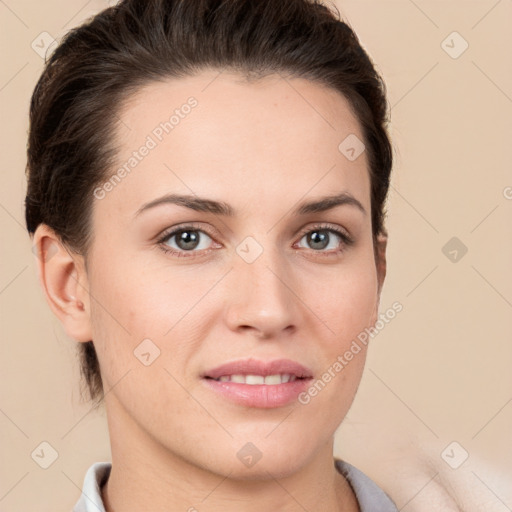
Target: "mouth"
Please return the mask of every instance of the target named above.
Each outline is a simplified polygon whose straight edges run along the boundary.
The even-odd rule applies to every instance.
[[[277,385],[306,379],[306,377],[299,377],[293,374],[284,373],[286,374],[261,375],[251,374],[245,374],[223,375],[218,378],[213,378],[206,376],[205,378],[214,380],[218,382],[233,382],[241,384],[256,385]]]
[[[265,362],[252,359],[247,359],[224,364],[206,372],[201,376],[204,384],[219,396],[233,403],[247,407],[260,408],[273,408],[285,406],[296,400],[298,395],[308,386],[313,377],[312,372],[304,366],[294,361],[282,359]]]

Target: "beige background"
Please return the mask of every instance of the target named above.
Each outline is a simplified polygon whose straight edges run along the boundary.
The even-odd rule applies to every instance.
[[[338,434],[335,454],[358,466],[387,490],[402,511],[457,510],[503,512],[512,510],[512,323],[512,235],[512,172],[510,152],[512,137],[512,0],[428,1],[424,0],[368,1],[337,1],[340,9],[378,65],[388,85],[396,159],[388,207],[389,267],[380,310],[384,311],[396,300],[405,308],[374,338],[365,374],[355,402]],[[86,469],[94,462],[110,458],[105,415],[80,402],[74,341],[68,340],[46,304],[37,280],[34,255],[24,226],[25,152],[29,99],[44,62],[31,45],[44,31],[57,38],[108,3],[97,0],[42,1],[2,0],[0,6],[3,61],[0,70],[2,165],[0,196],[0,220],[2,228],[2,259],[0,279],[1,334],[0,459],[0,511],[13,512],[70,510],[78,498]],[[42,469],[30,455],[45,440],[60,456],[48,469]],[[441,250],[453,236],[467,247],[467,253],[453,263]],[[470,46],[457,58],[451,58],[463,49],[464,39]],[[448,466],[460,464],[466,452],[470,455],[456,470]]]

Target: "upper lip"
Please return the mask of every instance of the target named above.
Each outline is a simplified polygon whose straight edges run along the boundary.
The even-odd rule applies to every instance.
[[[222,376],[233,375],[260,375],[264,376],[282,374],[287,374],[294,375],[298,378],[308,378],[312,377],[312,372],[306,367],[294,361],[287,359],[280,359],[268,361],[264,361],[252,359],[242,359],[223,364],[205,372],[201,377],[207,377],[217,379]]]

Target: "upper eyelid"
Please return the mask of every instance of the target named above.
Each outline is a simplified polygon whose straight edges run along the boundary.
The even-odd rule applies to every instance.
[[[199,226],[194,223],[185,223],[182,225],[175,226],[165,229],[161,233],[154,238],[158,241],[162,241],[176,235],[180,231],[190,229],[190,230],[199,231],[203,232],[211,237],[215,236],[202,226]],[[216,232],[218,231],[212,230]]]
[[[299,230],[299,234],[304,234],[316,229],[330,230],[335,231],[340,231],[348,237],[352,236],[347,229],[341,226],[326,222],[324,223],[320,222],[315,224],[307,226],[300,231]]]

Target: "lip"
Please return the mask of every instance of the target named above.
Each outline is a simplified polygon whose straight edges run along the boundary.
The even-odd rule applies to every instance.
[[[269,361],[263,361],[252,359],[245,359],[226,363],[205,372],[201,375],[203,383],[211,390],[223,398],[239,405],[256,408],[273,408],[282,407],[296,400],[298,395],[308,387],[313,376],[311,370],[297,362],[287,359],[281,359]],[[278,374],[288,374],[296,376],[297,380],[280,384],[268,385],[257,385],[225,381],[217,381],[221,376],[238,374],[245,375],[252,374],[266,376]]]

